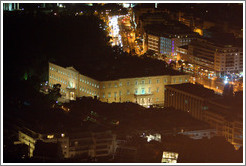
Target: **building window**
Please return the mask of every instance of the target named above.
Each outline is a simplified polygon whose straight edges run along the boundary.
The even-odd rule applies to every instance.
[[[130,84],[129,80],[127,83],[127,86],[131,85]]]
[[[121,96],[122,95],[120,90],[119,92],[119,96]]]
[[[111,93],[109,92],[108,94],[108,98],[110,98],[111,97]]]
[[[182,83],[182,78],[181,79],[180,77],[179,82]]]
[[[128,91],[127,89],[127,95],[131,94],[130,93],[129,89]]]
[[[159,86],[157,89],[157,94],[159,91]]]
[[[148,88],[148,92],[150,95],[151,91],[151,87]]]
[[[149,78],[149,84],[151,84],[151,80]]]
[[[173,83],[176,83],[176,78],[173,78]]]
[[[103,89],[105,89],[105,85],[103,85]]]
[[[115,83],[114,87],[117,87],[117,83]]]
[[[120,81],[119,86],[122,86],[122,82],[121,83]]]
[[[103,98],[105,98],[105,93],[103,93]]]
[[[136,80],[135,85],[138,85],[138,81],[137,82]]]
[[[141,93],[144,94],[145,94],[145,90],[146,89],[142,88]]]
[[[114,96],[116,99],[117,95],[117,92],[114,92]]]
[[[156,98],[157,103],[159,100],[159,98]]]
[[[138,89],[135,89],[135,94],[138,94]]]
[[[157,79],[157,83],[159,83],[159,79]]]
[[[145,80],[142,80],[141,84],[145,84]]]
[[[168,82],[167,81],[166,77],[164,80],[164,83]]]

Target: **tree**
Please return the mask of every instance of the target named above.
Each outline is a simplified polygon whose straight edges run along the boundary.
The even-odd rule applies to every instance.
[[[52,89],[49,89],[49,93],[48,96],[51,101],[57,101],[58,98],[61,97],[60,88],[61,88],[61,84],[54,84]]]

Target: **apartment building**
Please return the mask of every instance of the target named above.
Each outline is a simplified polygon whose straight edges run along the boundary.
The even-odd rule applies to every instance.
[[[190,76],[185,74],[180,75],[171,73],[168,75],[153,76],[145,77],[125,78],[113,80],[103,81],[98,81],[96,80],[81,74],[76,70],[72,67],[65,68],[54,64],[49,62],[49,82],[50,86],[58,83],[61,84],[61,92],[64,99],[69,100],[74,100],[78,97],[86,96],[91,97],[98,97],[101,101],[110,103],[115,102],[130,102],[137,103],[143,106],[148,107],[152,105],[164,105],[164,93],[166,85],[174,84],[187,83],[189,80]]]
[[[29,157],[33,157],[33,153],[35,149],[35,145],[38,140],[40,140],[46,143],[58,143],[60,144],[64,159],[65,158],[75,158],[81,156],[86,156],[94,158],[109,156],[113,156],[116,151],[117,146],[116,139],[116,135],[111,132],[110,130],[106,131],[98,131],[94,132],[90,131],[81,132],[63,133],[52,132],[46,133],[40,133],[31,129],[23,128],[19,131],[19,141],[29,146]]]
[[[214,40],[208,39],[200,38],[190,43],[188,47],[188,57],[186,60],[196,65],[202,69],[204,70],[208,70],[208,73],[212,72],[213,73],[214,72],[219,76],[226,74],[239,73],[243,71],[243,50],[242,46],[233,44],[221,44],[225,42],[219,42]]]
[[[166,55],[169,59],[176,60],[179,54],[179,47],[187,45],[194,39],[198,36],[198,35],[187,28],[186,26],[173,23],[165,25],[163,24],[159,24],[147,25],[145,28],[145,33],[144,37],[145,37],[144,41],[146,42],[147,48],[149,50],[151,50],[159,54]]]

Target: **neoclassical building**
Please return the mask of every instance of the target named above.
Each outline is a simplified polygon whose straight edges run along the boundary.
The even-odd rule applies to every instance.
[[[147,107],[151,105],[164,105],[164,97],[165,85],[185,83],[189,82],[190,76],[185,74],[179,74],[175,73],[164,75],[143,77],[127,78],[123,78],[114,80],[100,81],[81,74],[75,68],[71,67],[62,67],[53,63],[49,63],[49,85],[51,86],[58,83],[61,84],[61,93],[64,99],[69,100],[76,100],[76,97],[88,96],[93,97],[97,97],[101,101],[110,103],[115,102],[132,102],[137,103],[143,106]]]

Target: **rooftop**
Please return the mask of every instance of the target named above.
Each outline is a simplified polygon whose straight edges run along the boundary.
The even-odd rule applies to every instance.
[[[202,85],[189,83],[184,83],[184,84],[168,85],[166,85],[166,87],[170,87],[184,92],[190,93],[196,96],[203,97],[203,98],[212,97],[216,96],[213,90],[208,89],[203,87]]]
[[[154,35],[170,37],[170,38],[176,35],[187,35],[188,37],[192,36],[198,36],[197,33],[192,32],[190,29],[190,28],[183,24],[179,23],[175,21],[171,21],[173,22],[169,22],[166,24],[156,24],[146,25],[145,28],[146,32]]]
[[[122,57],[120,56],[115,56],[117,57],[113,58],[96,59],[92,60],[88,59],[88,58],[83,61],[75,61],[71,59],[67,60],[64,62],[56,62],[54,63],[63,67],[73,66],[76,70],[78,70],[80,74],[90,77],[99,81],[105,81],[121,79],[125,78],[129,78],[148,77],[152,76],[171,75],[185,75],[185,73],[178,71],[172,69],[168,67],[166,63],[162,61],[149,58],[142,58],[131,56]]]

